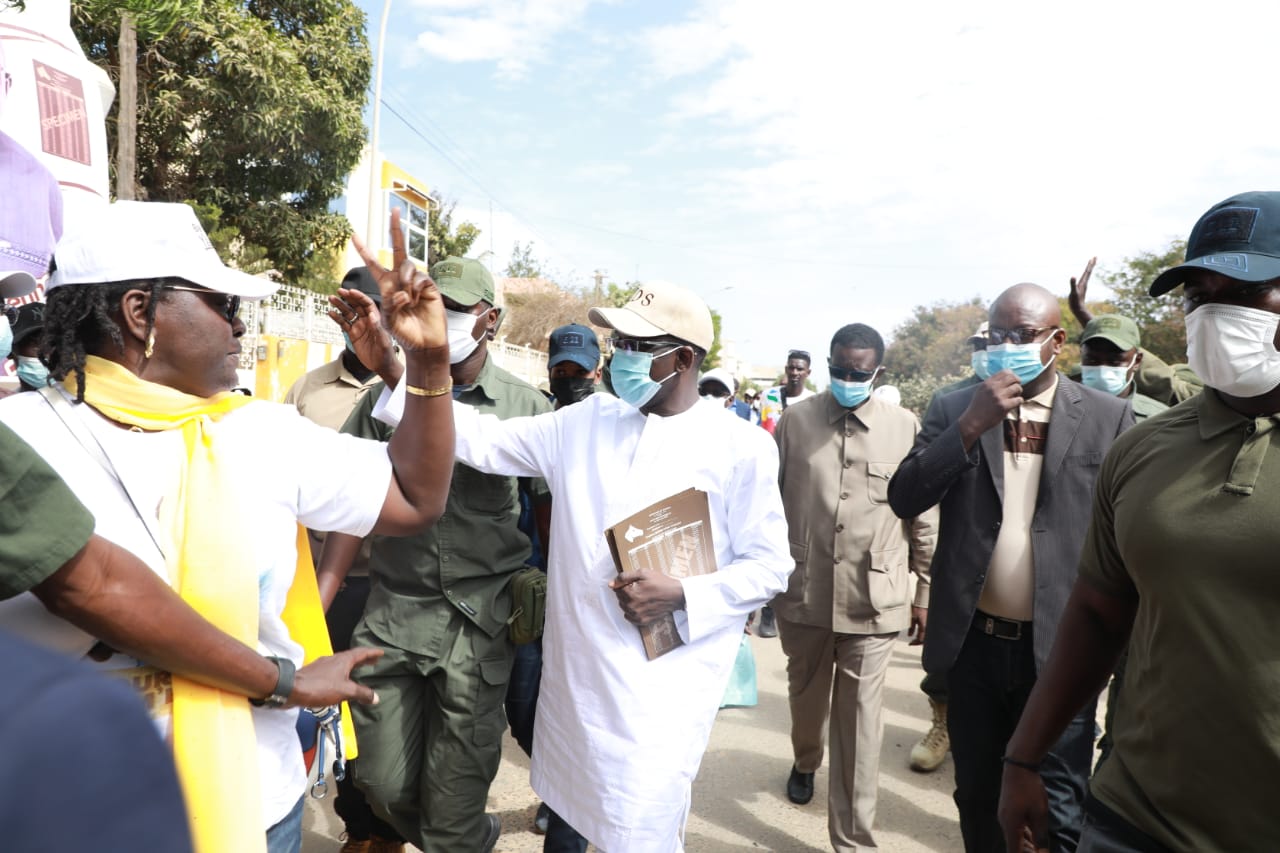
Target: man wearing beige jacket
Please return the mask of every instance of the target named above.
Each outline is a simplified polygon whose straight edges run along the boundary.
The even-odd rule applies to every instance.
[[[888,505],[887,483],[912,446],[920,427],[913,413],[870,395],[883,360],[884,342],[870,326],[851,323],[834,335],[829,356],[830,389],[788,409],[776,431],[780,454],[780,480],[795,567],[786,592],[773,600],[783,649],[787,656],[794,764],[787,786],[788,798],[801,805],[812,799],[814,774],[823,758],[825,726],[830,715],[831,763],[829,793],[829,834],[836,853],[862,853],[878,849],[872,835],[877,798],[879,759],[883,729],[881,711],[884,679],[896,636],[909,627],[917,643],[923,641],[927,618],[929,570],[936,538],[937,510],[933,508],[910,520],[899,520]],[[910,596],[909,570],[918,576],[914,598]]]

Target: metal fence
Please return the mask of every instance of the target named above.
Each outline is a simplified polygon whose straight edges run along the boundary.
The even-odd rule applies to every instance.
[[[282,285],[269,300],[243,303],[240,315],[247,329],[242,342],[240,368],[254,371],[257,363],[257,346],[261,336],[270,335],[308,341],[313,343],[339,345],[343,343],[341,329],[328,318],[329,305],[327,296],[289,285]],[[527,382],[535,386],[547,378],[547,354],[528,347],[509,344],[504,341],[492,341],[489,346],[489,351],[497,364]]]

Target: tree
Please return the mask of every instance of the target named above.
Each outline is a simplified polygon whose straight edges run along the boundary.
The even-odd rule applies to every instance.
[[[1181,298],[1167,297],[1152,298],[1149,294],[1150,285],[1161,272],[1183,262],[1185,258],[1186,242],[1180,239],[1173,241],[1163,252],[1143,252],[1125,259],[1121,268],[1103,272],[1098,278],[1116,295],[1110,300],[1089,306],[1097,313],[1116,312],[1133,319],[1140,328],[1143,346],[1169,363],[1184,362],[1186,357],[1186,343],[1183,306]]]
[[[533,254],[533,243],[527,243],[522,246],[518,241],[513,246],[511,257],[505,271],[505,276],[513,278],[544,278],[544,271],[543,264]]]
[[[452,221],[453,213],[456,207],[456,200],[449,200],[441,203],[439,210],[429,220],[428,266],[434,265],[437,261],[450,256],[465,257],[481,232],[478,226],[468,221],[461,222],[455,227]]]
[[[911,318],[895,329],[885,356],[886,382],[897,385],[910,378],[923,378],[943,384],[942,380],[964,370],[969,363],[971,351],[967,341],[979,324],[987,319],[987,307],[977,296],[967,302],[955,303],[938,303],[928,306],[915,306]]]
[[[264,247],[274,269],[291,283],[303,278],[311,256],[340,247],[350,233],[345,217],[329,212],[329,201],[342,193],[346,177],[358,160],[366,138],[361,116],[371,65],[362,12],[349,0],[204,0],[201,14],[182,20],[160,40],[147,40],[139,31],[138,182],[143,197],[167,201],[190,200],[219,207],[224,222],[237,228],[247,243]],[[73,28],[88,57],[119,79],[121,62],[117,45],[120,27],[118,7],[105,1],[74,4]],[[110,145],[118,145],[119,115],[107,123]]]
[[[159,41],[181,20],[195,18],[201,13],[201,0],[82,0],[81,5],[85,14],[104,20],[116,16],[119,21],[117,47],[119,82],[115,168],[116,172],[116,195],[118,199],[136,199],[137,87],[137,40],[140,34],[144,40]]]
[[[713,309],[710,310],[713,327],[713,342],[704,359],[702,367],[703,371],[710,370],[719,366],[719,358],[721,347],[721,331],[722,319],[720,314]]]

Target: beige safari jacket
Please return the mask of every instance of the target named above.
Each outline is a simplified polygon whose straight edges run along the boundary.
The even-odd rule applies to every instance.
[[[873,396],[854,411],[841,407],[828,390],[787,409],[775,433],[780,453],[780,483],[795,568],[786,591],[772,602],[783,619],[852,634],[880,634],[905,630],[911,623],[910,605],[929,606],[929,569],[937,538],[938,511],[935,506],[911,521],[897,518],[888,504],[887,485],[921,428],[912,412]],[[910,598],[909,570],[918,576],[914,601]]]

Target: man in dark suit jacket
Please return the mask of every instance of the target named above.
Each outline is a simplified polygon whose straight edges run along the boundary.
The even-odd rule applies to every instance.
[[[1125,401],[1078,385],[1051,368],[1065,341],[1057,298],[1038,285],[1020,284],[1006,290],[991,306],[988,353],[991,377],[981,383],[934,399],[913,448],[889,484],[889,502],[897,515],[908,519],[940,503],[940,533],[932,569],[933,585],[923,664],[930,674],[947,674],[950,697],[948,724],[956,775],[956,799],[967,853],[1004,853],[1004,839],[996,819],[1004,749],[1053,642],[1058,622],[1074,583],[1098,468],[1115,437],[1134,422]],[[1074,851],[1083,819],[1082,806],[1092,755],[1094,705],[1090,702],[1039,768],[1049,795],[1053,852]]]

